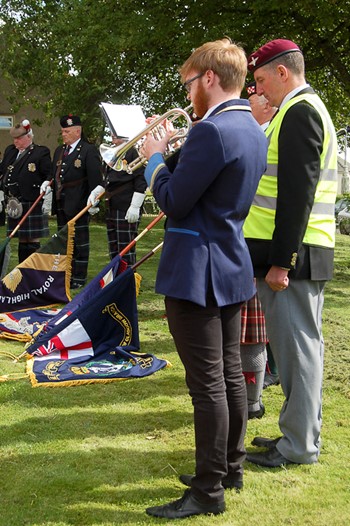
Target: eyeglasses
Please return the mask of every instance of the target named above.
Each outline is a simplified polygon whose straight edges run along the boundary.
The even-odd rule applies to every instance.
[[[200,73],[198,74],[185,82],[184,82],[183,86],[186,90],[189,94],[191,90],[191,83],[195,80],[203,76],[204,74],[205,73]]]

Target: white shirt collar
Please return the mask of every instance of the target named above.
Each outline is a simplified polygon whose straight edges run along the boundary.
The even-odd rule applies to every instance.
[[[292,98],[295,96],[301,91],[309,87],[310,87],[310,85],[306,83],[301,86],[299,86],[287,94],[280,104],[279,109],[281,110],[284,105]]]
[[[80,141],[82,139],[79,139],[70,145],[70,149],[69,154],[71,154],[73,152],[77,145]]]

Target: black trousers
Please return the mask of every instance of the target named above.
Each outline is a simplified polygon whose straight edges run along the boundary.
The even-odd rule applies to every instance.
[[[245,381],[242,372],[240,353],[240,303],[219,308],[212,297],[208,298],[206,308],[189,301],[166,297],[165,302],[169,328],[174,340],[180,358],[185,368],[187,384],[194,408],[194,421],[196,456],[196,467],[195,476],[192,482],[192,493],[203,502],[221,502],[224,498],[224,492],[221,481],[227,474],[231,479],[242,480],[243,476],[242,464],[245,458],[244,438],[247,424],[247,405]]]

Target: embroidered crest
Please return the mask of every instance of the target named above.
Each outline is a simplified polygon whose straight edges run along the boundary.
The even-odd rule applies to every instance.
[[[28,171],[30,172],[34,172],[36,171],[36,167],[35,163],[29,163],[28,166]]]
[[[43,370],[42,372],[48,379],[49,380],[53,381],[57,380],[56,381],[60,380],[60,375],[59,370],[64,361],[60,360],[56,360],[58,361],[49,362]]]
[[[74,161],[74,165],[76,168],[80,168],[82,164],[80,159],[79,158]]]

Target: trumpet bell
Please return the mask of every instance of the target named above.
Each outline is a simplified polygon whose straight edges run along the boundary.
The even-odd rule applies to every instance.
[[[123,144],[118,146],[106,144],[107,143],[102,143],[99,148],[101,157],[106,164],[112,169],[117,171],[121,171],[125,169],[125,163],[118,153],[124,145]]]

